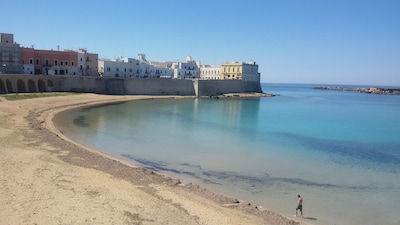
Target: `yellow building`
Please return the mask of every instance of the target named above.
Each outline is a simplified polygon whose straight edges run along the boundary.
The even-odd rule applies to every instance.
[[[241,62],[226,62],[221,65],[220,74],[220,79],[242,80],[245,81],[260,81],[260,74],[258,71],[258,65],[254,62],[247,63]]]

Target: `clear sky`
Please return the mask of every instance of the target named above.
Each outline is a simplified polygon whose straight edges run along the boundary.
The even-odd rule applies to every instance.
[[[254,61],[258,64],[262,82],[341,84],[390,85],[400,86],[400,0],[248,0],[244,1],[232,0],[206,0],[198,1],[168,0],[123,0],[115,1],[81,0],[57,1],[0,0],[0,33],[13,33],[16,42],[26,47],[33,45],[37,49],[57,49],[57,44],[62,49],[73,49],[86,48],[89,52],[98,53],[99,57],[112,58],[123,56],[136,58],[138,53],[145,53],[149,61],[183,61],[187,55],[206,64],[220,64],[226,61]]]

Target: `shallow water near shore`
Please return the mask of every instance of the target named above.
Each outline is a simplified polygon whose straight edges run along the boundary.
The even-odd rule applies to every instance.
[[[311,89],[316,85],[280,84],[263,84],[263,91],[280,95],[275,97],[243,99],[169,99],[143,100],[78,109],[59,114],[56,118],[56,125],[64,133],[83,144],[143,166],[188,182],[199,184],[209,189],[237,197],[243,201],[247,201],[292,216],[295,212],[297,194],[301,194],[304,200],[305,221],[317,224],[398,224],[397,211],[400,205],[400,96],[387,96]]]

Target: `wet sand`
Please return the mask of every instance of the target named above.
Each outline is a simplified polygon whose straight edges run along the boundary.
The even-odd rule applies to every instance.
[[[286,224],[307,224],[300,218],[288,218],[253,204],[207,190],[197,185],[183,184],[179,181],[127,163],[118,159],[78,144],[70,140],[54,127],[52,119],[58,112],[72,108],[112,102],[154,98],[154,96],[113,96],[90,94],[73,95],[13,101],[8,101],[0,96],[0,202],[0,224],[186,224],[269,224],[273,225]]]

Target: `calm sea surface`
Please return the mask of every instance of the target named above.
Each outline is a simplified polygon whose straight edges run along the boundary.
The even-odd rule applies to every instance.
[[[65,112],[56,117],[57,127],[69,136],[81,143],[140,165],[180,179],[185,183],[191,182],[236,197],[245,202],[250,202],[292,217],[294,213],[298,194],[303,196],[305,220],[315,224],[377,224],[398,225],[400,220],[398,212],[400,208],[400,96],[389,96],[320,90],[310,88],[319,85],[287,84],[263,84],[263,91],[280,95],[275,97],[250,99],[175,99],[145,100],[79,109]]]

